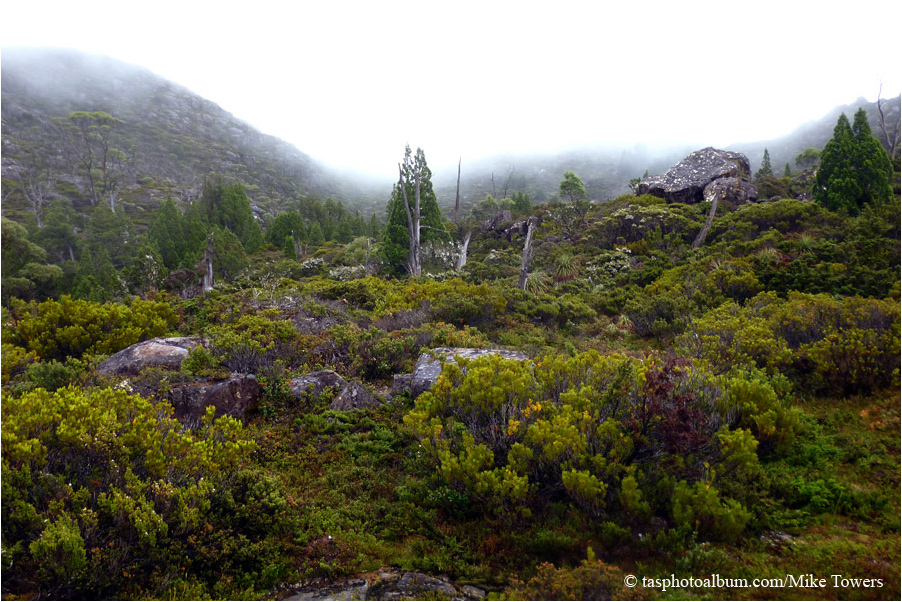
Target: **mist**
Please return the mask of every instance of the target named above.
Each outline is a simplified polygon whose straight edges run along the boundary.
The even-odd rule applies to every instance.
[[[891,36],[874,36],[865,28],[848,27],[849,16],[813,2],[787,3],[765,1],[741,10],[712,2],[671,3],[650,2],[628,7],[585,2],[565,2],[541,9],[510,3],[435,5],[427,9],[408,2],[292,5],[261,3],[239,17],[227,11],[162,1],[151,10],[106,2],[56,6],[54,20],[43,19],[40,3],[19,3],[5,8],[4,44],[32,46],[51,45],[84,50],[140,65],[208,99],[267,134],[277,136],[333,169],[392,181],[406,144],[423,148],[435,169],[501,154],[560,153],[593,146],[628,149],[641,142],[651,148],[668,145],[721,146],[785,135],[799,124],[864,95],[873,101],[882,82],[884,99],[900,93],[896,46]],[[857,13],[896,23],[901,13],[896,3],[866,1],[856,6]],[[778,23],[788,34],[779,41],[757,44]]]

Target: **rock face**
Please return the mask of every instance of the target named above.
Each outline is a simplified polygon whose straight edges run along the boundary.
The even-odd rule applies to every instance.
[[[158,338],[135,344],[111,356],[100,364],[97,369],[101,375],[123,375],[133,376],[138,374],[144,369],[150,367],[160,367],[172,370],[179,370],[182,361],[193,347],[205,345],[204,339],[197,337],[175,337],[171,338]]]
[[[213,405],[216,409],[216,415],[242,416],[256,407],[260,392],[260,386],[254,375],[237,375],[225,380],[208,383],[197,383],[173,388],[168,397],[174,408],[175,417],[189,424],[199,421],[204,415],[207,407]]]
[[[426,599],[481,600],[485,598],[486,592],[479,588],[467,584],[458,589],[446,576],[432,576],[421,572],[409,571],[402,572],[395,569],[390,569],[337,581],[321,587],[288,586],[287,595],[281,600],[413,600]],[[275,598],[281,597],[276,593]]]
[[[435,348],[429,353],[421,354],[415,366],[410,383],[411,394],[415,397],[428,390],[433,386],[441,373],[443,361],[456,363],[454,358],[473,359],[487,355],[497,354],[506,359],[512,359],[524,361],[530,358],[522,352],[494,349],[448,348]]]
[[[321,395],[326,388],[332,388],[338,391],[330,406],[330,410],[348,411],[354,409],[363,409],[377,407],[382,404],[379,400],[368,393],[364,387],[357,383],[347,381],[335,372],[330,370],[323,370],[309,373],[302,377],[289,380],[289,384],[298,400],[309,392],[317,396]]]
[[[745,179],[736,177],[728,177],[715,180],[706,186],[703,192],[703,201],[712,202],[716,199],[730,203],[737,204],[741,204],[747,202],[756,202],[758,198],[758,192],[756,187],[752,183]]]
[[[743,154],[708,147],[694,152],[663,174],[648,176],[638,185],[637,195],[649,194],[663,198],[670,203],[697,203],[704,200],[706,187],[715,182],[727,178],[745,182],[745,193],[749,194],[754,190],[753,197],[749,195],[737,202],[744,202],[750,198],[757,198],[757,192],[749,181],[750,168],[748,159]]]

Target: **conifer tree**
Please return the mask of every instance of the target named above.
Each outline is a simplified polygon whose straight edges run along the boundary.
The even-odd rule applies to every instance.
[[[176,269],[183,261],[186,251],[186,239],[183,230],[183,222],[182,217],[170,196],[159,207],[147,232],[147,238],[158,250],[163,263],[168,269]]]
[[[444,227],[442,215],[437,203],[431,180],[431,171],[428,166],[422,149],[418,148],[414,156],[408,144],[405,149],[404,161],[399,167],[399,181],[395,185],[387,207],[388,220],[384,236],[383,254],[388,272],[395,275],[401,275],[406,271],[413,276],[420,276],[419,249],[421,244],[431,240],[439,240],[450,237]]]
[[[377,240],[381,238],[381,226],[375,213],[371,217],[366,229],[365,234],[369,237]]]
[[[210,225],[223,227],[234,233],[241,243],[246,253],[254,253],[263,243],[263,237],[260,228],[255,219],[246,192],[241,184],[224,184],[220,181],[215,181],[206,180],[204,186],[200,201],[205,220]]]
[[[303,219],[298,211],[291,211],[278,214],[273,222],[267,229],[266,234],[266,241],[278,247],[281,247],[286,237],[291,236],[293,231],[299,235],[304,228]]]
[[[756,179],[767,176],[768,177],[773,177],[773,171],[770,158],[768,149],[765,148],[761,166],[755,175]]]
[[[319,222],[313,221],[310,224],[307,230],[309,244],[313,247],[318,247],[324,243],[325,239]]]
[[[855,116],[854,126],[850,126],[847,117],[842,113],[834,129],[834,135],[822,152],[813,190],[815,200],[831,210],[845,210],[856,216],[865,204],[889,199],[892,195],[891,183],[893,167],[882,145],[873,137],[864,110],[860,109]]]

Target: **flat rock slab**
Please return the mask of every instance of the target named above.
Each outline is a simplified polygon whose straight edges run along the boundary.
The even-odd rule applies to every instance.
[[[137,375],[143,370],[150,367],[159,367],[178,371],[183,360],[192,348],[205,345],[205,339],[198,337],[172,337],[170,338],[157,338],[135,344],[109,357],[98,366],[97,371],[103,375],[122,375],[132,376]]]
[[[283,599],[291,601],[320,601],[333,600],[337,601],[356,600],[367,600],[370,586],[369,580],[364,579],[348,579],[348,580],[320,588],[313,588],[301,591]]]
[[[485,591],[467,584],[458,590],[446,576],[434,576],[415,571],[399,571],[397,568],[338,581],[318,587],[300,586],[288,586],[289,595],[281,599],[294,601],[307,600],[399,600],[438,599],[464,600],[471,599],[480,600],[485,597]]]
[[[694,152],[662,174],[648,176],[639,183],[636,195],[650,194],[664,199],[669,203],[698,203],[704,201],[704,189],[714,181],[725,178],[733,178],[748,179],[750,172],[749,161],[743,154],[708,147]]]
[[[295,397],[299,400],[309,394],[320,397],[327,388],[335,389],[336,394],[330,405],[330,410],[346,411],[357,409],[365,409],[381,406],[382,402],[371,394],[362,386],[355,382],[349,382],[332,370],[322,370],[309,373],[301,377],[288,380]]]
[[[441,373],[442,367],[444,362],[456,363],[455,358],[472,359],[489,355],[499,355],[503,358],[524,361],[530,358],[522,352],[497,349],[449,348],[435,348],[429,353],[421,354],[415,366],[410,383],[411,394],[415,397],[432,388]]]

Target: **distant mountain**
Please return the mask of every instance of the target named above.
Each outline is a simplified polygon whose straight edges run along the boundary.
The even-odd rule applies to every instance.
[[[84,166],[80,166],[69,128],[60,127],[69,114],[78,111],[107,113],[120,120],[110,131],[110,145],[124,152],[117,165],[119,182],[114,199],[136,214],[153,207],[169,195],[184,204],[198,197],[205,177],[214,172],[229,180],[244,182],[257,212],[264,217],[285,208],[298,194],[346,196],[339,179],[300,150],[276,137],[265,135],[208,100],[145,69],[111,59],[65,50],[33,49],[4,49],[2,53],[2,140],[4,216],[17,213],[25,199],[16,193],[25,179],[40,171],[48,197],[67,196],[79,211],[93,203]]]
[[[728,146],[727,150],[741,152],[749,158],[753,173],[760,168],[765,147],[768,151],[774,173],[778,176],[782,175],[785,164],[789,163],[793,173],[799,169],[795,164],[795,158],[804,150],[810,147],[822,149],[833,136],[833,130],[840,115],[844,113],[851,123],[855,114],[860,107],[865,109],[873,134],[888,148],[881,129],[877,102],[869,102],[862,97],[850,104],[838,106],[822,117],[802,125],[786,136],[764,141],[741,143]],[[882,100],[881,105],[889,134],[900,131],[900,109],[902,109],[902,95],[895,98]]]

